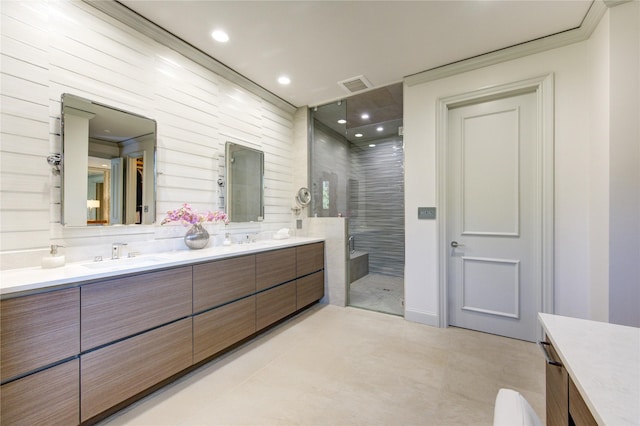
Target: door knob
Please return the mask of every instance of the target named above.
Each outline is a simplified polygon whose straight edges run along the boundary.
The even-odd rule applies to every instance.
[[[462,247],[465,245],[461,243],[458,243],[457,241],[453,241],[450,243],[451,247],[455,248]]]

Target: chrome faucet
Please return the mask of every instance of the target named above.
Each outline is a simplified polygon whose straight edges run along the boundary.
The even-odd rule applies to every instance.
[[[113,243],[112,246],[112,255],[111,259],[113,260],[120,259],[121,255],[121,250],[122,246],[126,246],[127,244],[128,243],[123,243],[117,242],[119,243]]]

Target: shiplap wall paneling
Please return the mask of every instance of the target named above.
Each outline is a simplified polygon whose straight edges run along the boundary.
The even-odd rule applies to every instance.
[[[224,173],[224,147],[226,140],[241,143],[265,151],[265,185],[268,189],[265,224],[270,230],[290,225],[291,219],[293,114],[266,101],[82,2],[74,1],[1,2],[0,9],[2,16],[2,181],[0,185],[2,252],[32,248],[44,248],[53,242],[72,247],[110,243],[116,238],[128,241],[147,241],[177,237],[184,231],[157,227],[113,227],[71,228],[60,225],[60,178],[52,175],[45,156],[61,150],[60,121],[60,95],[67,92],[155,119],[158,125],[157,176],[157,204],[158,220],[162,219],[166,211],[188,201],[201,211],[223,207],[224,188],[216,183]],[[231,229],[256,231],[255,225],[234,224]]]
[[[1,112],[0,119],[0,217],[1,250],[22,250],[45,246],[49,239],[50,168],[45,159],[50,154],[48,112],[48,82],[46,77],[48,73],[47,32],[48,19],[45,5],[3,1],[0,7],[2,33],[0,42],[2,46],[1,53],[2,71],[0,77]]]

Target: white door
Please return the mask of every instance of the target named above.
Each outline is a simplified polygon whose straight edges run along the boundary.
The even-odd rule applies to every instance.
[[[537,338],[537,314],[540,290],[540,254],[535,251],[542,236],[536,224],[536,206],[540,191],[536,152],[537,110],[536,94],[532,92],[450,109],[448,123],[447,168],[447,236],[449,247],[448,272],[448,309],[450,325],[531,341]]]

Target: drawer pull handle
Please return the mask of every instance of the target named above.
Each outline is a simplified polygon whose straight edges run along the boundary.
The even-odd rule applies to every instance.
[[[539,341],[538,344],[542,351],[544,355],[547,364],[556,366],[561,367],[562,367],[562,363],[559,362],[552,359],[547,350],[546,346],[549,346],[550,344],[549,342],[541,341]]]

